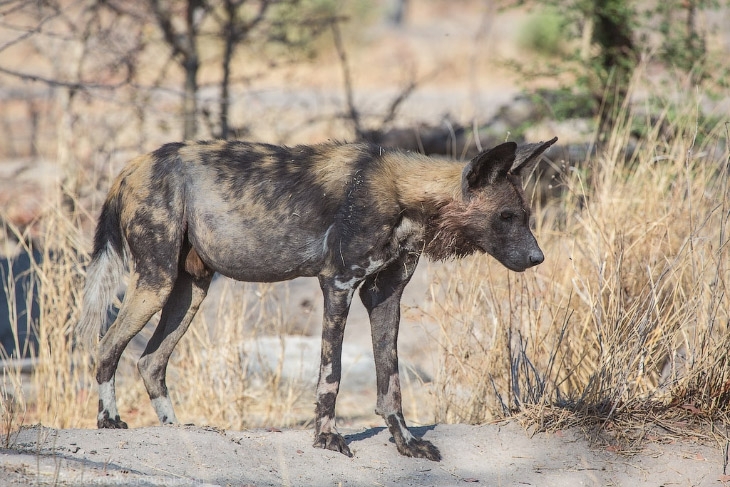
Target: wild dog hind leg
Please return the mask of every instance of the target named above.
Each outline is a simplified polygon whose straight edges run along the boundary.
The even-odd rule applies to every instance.
[[[172,282],[157,283],[154,287],[140,281],[138,274],[133,273],[120,311],[114,323],[100,341],[97,354],[97,372],[96,376],[99,389],[99,406],[97,420],[97,428],[127,428],[127,424],[121,420],[117,407],[115,389],[115,373],[122,353],[130,341],[145,325],[154,314],[161,309],[172,287]]]
[[[400,453],[407,456],[439,461],[441,457],[439,450],[431,443],[411,434],[406,425],[402,410],[397,351],[397,343],[400,315],[400,302],[402,294],[416,267],[419,257],[414,254],[405,254],[386,268],[366,280],[360,291],[361,298],[370,316],[377,382],[377,413],[383,417]]]
[[[157,327],[138,363],[138,369],[143,380],[152,404],[157,414],[161,424],[173,424],[178,422],[171,402],[169,397],[166,382],[166,370],[169,359],[175,347],[187,330],[201,303],[205,297],[212,278],[212,272],[197,278],[182,270],[179,273],[172,291],[162,311],[160,322]]]

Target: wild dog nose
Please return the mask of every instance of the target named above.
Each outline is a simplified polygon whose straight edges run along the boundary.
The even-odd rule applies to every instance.
[[[541,250],[539,248],[537,249],[532,251],[529,255],[529,261],[531,266],[535,266],[541,264],[544,260],[544,256]]]

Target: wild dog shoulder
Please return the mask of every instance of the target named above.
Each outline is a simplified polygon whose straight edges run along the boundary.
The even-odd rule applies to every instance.
[[[425,229],[423,224],[414,219],[403,216],[393,225],[384,224],[382,231],[378,234],[370,234],[370,245],[362,248],[359,253],[350,247],[350,254],[334,252],[333,260],[334,266],[333,273],[335,286],[341,290],[354,288],[363,280],[369,276],[376,274],[407,254],[420,254],[422,249]]]
[[[390,244],[399,254],[401,251],[418,252],[422,251],[425,232],[425,225],[421,222],[413,218],[407,216],[403,216],[393,230]]]

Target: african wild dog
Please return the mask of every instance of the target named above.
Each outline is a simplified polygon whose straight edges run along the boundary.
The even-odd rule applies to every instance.
[[[397,353],[400,299],[422,253],[434,259],[460,257],[477,251],[489,253],[511,270],[523,271],[545,259],[529,227],[530,212],[519,177],[529,172],[552,141],[521,146],[508,142],[483,152],[467,163],[440,160],[366,144],[331,143],[312,146],[283,147],[235,141],[172,143],[132,161],[115,180],[103,206],[96,231],[92,259],[87,271],[83,314],[77,330],[81,340],[93,343],[95,333],[101,335],[96,358],[99,401],[98,428],[127,428],[118,413],[115,395],[115,371],[124,348],[158,310],[162,310],[160,321],[137,365],[161,424],[177,423],[165,381],[168,359],[204,299],[214,272],[239,280],[259,282],[283,281],[300,276],[317,276],[324,296],[324,309],[320,372],[318,381],[314,446],[351,454],[345,440],[335,429],[335,403],[341,379],[341,349],[347,314],[356,288],[370,316],[377,380],[377,412],[385,419],[400,454],[437,460],[442,456],[434,445],[409,433],[402,414]],[[102,324],[126,262],[132,274],[117,320],[105,331]]]

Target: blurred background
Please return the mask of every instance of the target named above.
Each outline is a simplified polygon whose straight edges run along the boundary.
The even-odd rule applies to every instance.
[[[723,0],[568,0],[5,0],[0,2],[0,283],[0,356],[5,357],[3,422],[8,432],[20,415],[62,426],[91,424],[94,416],[93,379],[74,354],[72,335],[95,220],[112,179],[126,162],[167,142],[188,139],[232,138],[294,145],[332,140],[363,141],[463,160],[503,140],[535,142],[558,136],[560,145],[548,153],[528,191],[536,205],[536,229],[549,261],[528,276],[510,276],[479,256],[460,264],[423,265],[403,317],[418,333],[402,347],[417,389],[425,391],[426,400],[412,395],[408,412],[422,421],[481,421],[534,407],[560,407],[606,418],[629,406],[688,404],[712,418],[726,411],[730,369],[723,355],[728,325],[727,200],[727,130],[730,8]],[[308,424],[309,378],[286,376],[282,363],[297,364],[279,337],[295,335],[298,353],[316,362],[321,305],[316,284],[295,282],[286,286],[219,284],[190,339],[181,343],[177,364],[190,383],[173,392],[191,413],[235,427],[280,419],[286,424]],[[242,391],[228,410],[195,410],[197,387],[214,376],[224,390]],[[155,423],[138,384],[120,403],[144,422]],[[354,310],[365,347],[351,352],[367,356],[367,319]],[[256,384],[220,371],[248,369]],[[241,338],[228,357],[220,347],[230,345]],[[199,350],[220,350],[215,361]],[[263,414],[256,422],[245,419],[254,410]],[[203,371],[195,375],[187,369],[191,363]],[[122,374],[136,374],[132,364]]]

